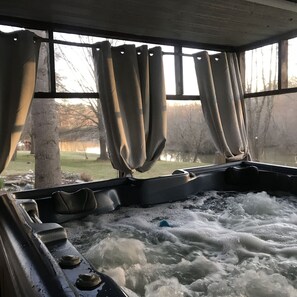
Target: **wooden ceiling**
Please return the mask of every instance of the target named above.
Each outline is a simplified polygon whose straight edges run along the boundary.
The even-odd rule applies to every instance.
[[[277,0],[151,0],[147,1],[141,0],[49,0],[45,1],[35,0],[0,0],[0,22],[8,23],[17,21],[23,23],[27,20],[51,25],[53,29],[71,28],[75,31],[79,29],[86,32],[102,32],[120,37],[125,36],[135,37],[140,40],[164,40],[184,44],[203,44],[221,46],[239,47],[265,40],[269,40],[283,36],[290,37],[297,36],[297,1]]]

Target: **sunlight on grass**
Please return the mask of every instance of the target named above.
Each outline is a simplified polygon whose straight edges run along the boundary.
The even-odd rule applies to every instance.
[[[85,154],[80,152],[61,152],[61,164],[62,172],[67,173],[71,173],[80,175],[85,174],[89,175],[94,180],[101,180],[115,178],[117,177],[117,171],[112,166],[109,160],[105,161],[97,161],[98,154],[87,154],[87,159]],[[136,172],[134,176],[138,178],[145,178],[171,174],[175,170],[181,168],[186,168],[207,164],[201,164],[189,162],[176,162],[158,161],[152,169],[145,173],[140,173]],[[26,151],[18,151],[16,160],[11,162],[7,168],[2,174],[3,176],[21,174],[25,174],[30,170],[34,171],[34,156]]]

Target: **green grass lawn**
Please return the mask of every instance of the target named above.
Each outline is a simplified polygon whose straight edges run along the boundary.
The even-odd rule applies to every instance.
[[[90,176],[92,180],[97,180],[108,179],[117,177],[117,172],[111,165],[110,161],[96,161],[98,155],[94,154],[87,154],[88,158],[87,160],[84,153],[76,152],[61,152],[61,165],[62,171],[66,173],[83,174]],[[202,165],[208,165],[189,162],[180,162],[158,161],[152,169],[145,173],[135,173],[134,176],[140,178],[144,178],[170,174],[176,169],[192,167]],[[34,171],[34,156],[29,154],[27,151],[18,151],[16,160],[11,162],[7,168],[1,175],[4,176],[19,174],[25,174],[30,170]]]

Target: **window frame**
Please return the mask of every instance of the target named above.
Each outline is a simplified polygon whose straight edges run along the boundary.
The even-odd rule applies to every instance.
[[[176,40],[172,40],[164,38],[151,38],[132,35],[124,33],[114,32],[76,27],[58,24],[47,23],[8,17],[0,21],[0,25],[4,25],[15,26],[47,31],[48,35],[49,51],[49,64],[50,92],[35,92],[34,98],[67,98],[71,99],[78,98],[99,98],[98,92],[89,93],[71,92],[57,92],[56,89],[54,51],[54,44],[59,41],[54,40],[54,32],[76,34],[107,38],[118,39],[137,42],[153,43],[174,46],[174,53],[165,53],[174,55],[174,59],[176,90],[176,94],[166,94],[167,100],[200,100],[200,95],[183,95],[183,69],[182,56],[188,56],[182,53],[182,47],[201,49],[208,50],[236,52],[239,62],[242,80],[244,82],[245,65],[244,58],[245,51],[257,48],[277,42],[279,47],[278,56],[278,86],[276,90],[265,91],[253,93],[244,93],[244,98],[267,96],[289,93],[293,93],[297,92],[297,87],[288,88],[288,40],[297,37],[297,32],[293,32],[254,43],[239,47],[208,44]],[[78,44],[72,43],[78,46]]]

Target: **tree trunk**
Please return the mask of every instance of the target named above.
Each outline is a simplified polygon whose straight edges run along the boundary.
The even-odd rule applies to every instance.
[[[99,159],[102,160],[107,160],[109,159],[108,156],[107,150],[106,139],[105,139],[102,137],[101,136],[99,140],[100,146],[100,155]]]
[[[32,130],[30,136],[31,143],[30,150],[30,154],[34,155],[35,153],[35,143],[34,138],[32,132]]]
[[[33,99],[31,108],[32,124],[32,133],[33,137],[32,145],[35,155],[35,188],[50,187],[56,186],[61,184],[61,173],[60,158],[59,141],[58,120],[58,116],[54,99]],[[41,46],[40,51],[37,80],[36,81],[36,90],[49,90],[48,59],[48,45],[44,43]]]
[[[193,160],[193,163],[196,163],[199,155],[198,148],[195,152]]]
[[[102,160],[108,160],[107,148],[106,133],[104,125],[102,119],[99,123],[98,127],[99,131],[99,137],[100,151],[100,155],[99,159]]]
[[[97,122],[99,132],[99,136],[100,152],[100,157],[97,159],[102,160],[108,160],[107,145],[106,136],[106,132],[103,119],[103,114],[100,100],[97,100],[97,116],[98,124]]]
[[[11,161],[15,161],[17,157],[17,148],[16,148],[13,155],[11,159]]]
[[[60,150],[59,149],[58,120],[55,103],[54,99],[33,99],[32,110],[33,133],[35,148],[35,188],[49,187],[56,186],[61,184]]]

